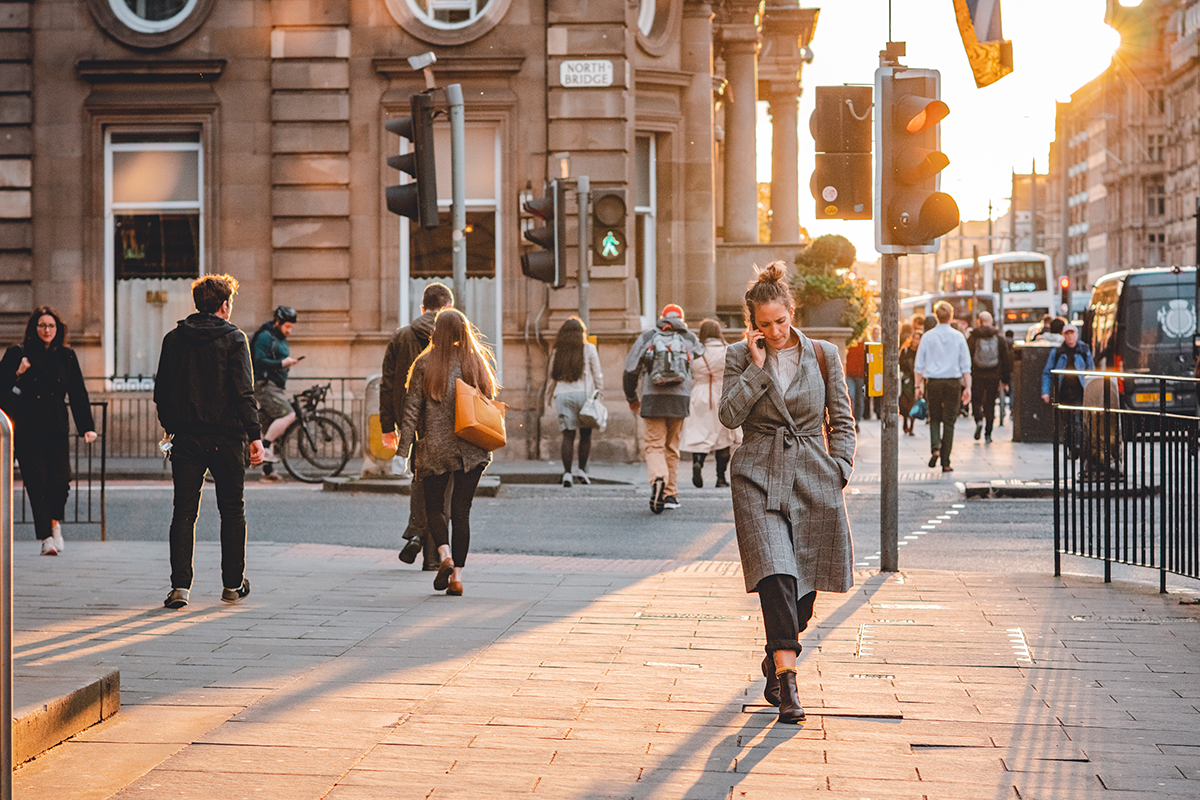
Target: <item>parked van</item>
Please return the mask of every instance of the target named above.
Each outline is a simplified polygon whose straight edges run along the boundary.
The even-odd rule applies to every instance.
[[[1091,302],[1085,314],[1081,338],[1092,347],[1097,369],[1118,372],[1187,377],[1194,376],[1197,337],[1196,292],[1196,267],[1129,269],[1103,276],[1094,285]],[[1157,410],[1160,406],[1159,381],[1148,380],[1122,380],[1118,382],[1122,409]],[[1167,384],[1166,408],[1173,413],[1193,413],[1196,407],[1196,394],[1180,384]]]

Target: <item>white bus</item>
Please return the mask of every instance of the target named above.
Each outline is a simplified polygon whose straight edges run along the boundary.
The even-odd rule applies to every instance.
[[[981,293],[990,293],[996,297],[996,321],[1001,330],[1012,330],[1018,339],[1023,338],[1029,328],[1039,323],[1045,314],[1056,315],[1058,306],[1057,287],[1051,258],[1044,254],[1026,251],[1012,252],[979,256],[977,276],[973,258],[959,259],[938,266],[937,288],[940,293],[960,293],[974,289]]]

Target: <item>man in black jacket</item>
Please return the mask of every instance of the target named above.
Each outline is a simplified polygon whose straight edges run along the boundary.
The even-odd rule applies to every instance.
[[[195,526],[206,469],[214,478],[221,529],[223,602],[236,603],[250,592],[250,583],[244,576],[247,533],[243,494],[248,442],[250,465],[262,464],[263,453],[248,344],[245,334],[230,322],[231,304],[239,283],[229,275],[207,275],[193,282],[192,291],[197,313],[190,315],[164,337],[154,391],[158,416],[169,440],[174,490],[174,509],[170,529],[171,590],[163,604],[170,609],[187,606],[192,581]]]
[[[421,306],[422,314],[394,333],[385,351],[380,388],[380,418],[383,445],[390,449],[397,449],[399,442],[398,430],[407,393],[406,383],[412,364],[429,343],[437,313],[444,308],[453,308],[453,294],[450,288],[439,282],[431,282],[424,290]],[[398,556],[404,563],[413,563],[418,553],[424,551],[423,570],[436,571],[440,560],[436,548],[429,536],[425,511],[423,482],[414,477],[410,489],[410,513],[407,527],[402,536],[407,541]]]
[[[982,432],[987,443],[991,443],[995,414],[995,406],[1001,389],[1009,384],[1012,368],[1012,354],[1006,339],[993,324],[993,317],[988,311],[981,311],[977,316],[976,325],[967,338],[968,348],[971,355],[972,395],[972,408],[975,424],[974,440],[978,441]]]

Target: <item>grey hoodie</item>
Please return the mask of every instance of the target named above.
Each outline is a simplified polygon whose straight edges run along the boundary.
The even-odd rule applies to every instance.
[[[671,386],[658,386],[650,382],[643,357],[656,331],[672,329],[681,332],[691,346],[692,358],[701,357],[705,351],[704,346],[695,335],[688,330],[684,321],[677,316],[672,315],[658,319],[655,327],[641,334],[627,355],[623,377],[623,388],[628,403],[637,400],[640,382],[641,405],[640,416],[646,417],[686,418],[690,412],[690,395],[692,383],[690,375],[682,383]]]

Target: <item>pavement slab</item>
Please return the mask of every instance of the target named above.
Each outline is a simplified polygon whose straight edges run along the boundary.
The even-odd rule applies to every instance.
[[[1200,703],[1200,611],[1142,587],[1077,577],[973,574],[914,570],[891,575],[859,571],[851,593],[820,596],[798,667],[798,683],[809,717],[801,726],[781,726],[762,698],[762,624],[755,597],[746,595],[737,564],[473,555],[461,599],[432,593],[428,575],[397,562],[392,551],[322,545],[251,544],[248,561],[256,592],[230,608],[201,593],[181,613],[161,609],[159,592],[146,596],[144,576],[166,568],[165,544],[79,542],[68,560],[17,555],[16,650],[18,666],[48,669],[118,664],[126,703],[117,715],[16,770],[16,795],[67,800],[276,797],[348,800],[409,797],[714,798],[844,797],[1003,800],[1200,797],[1200,747],[1194,746]],[[217,585],[217,549],[203,542],[197,546],[197,587]],[[55,585],[53,603],[28,588]]]

